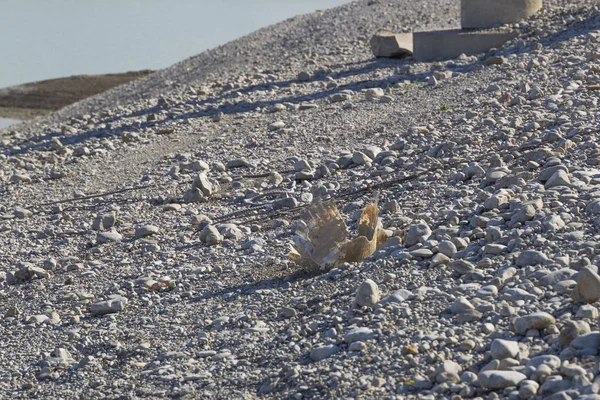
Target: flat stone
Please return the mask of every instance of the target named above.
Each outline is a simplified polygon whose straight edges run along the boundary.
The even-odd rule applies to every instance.
[[[447,265],[456,272],[462,275],[463,275],[475,270],[475,266],[471,263],[469,261],[463,260],[454,260],[456,261],[452,261]]]
[[[110,242],[117,242],[122,240],[122,235],[115,231],[107,231],[105,232],[101,232],[97,234],[97,242],[101,244],[107,243]]]
[[[404,302],[409,299],[413,298],[414,296],[411,292],[405,289],[400,289],[393,292],[389,295],[385,297],[380,301],[377,303],[381,306],[390,303],[400,303]]]
[[[411,257],[418,258],[431,258],[434,254],[430,249],[424,248],[419,248],[421,249],[414,250],[409,253]]]
[[[365,99],[369,101],[372,101],[377,100],[382,97],[385,93],[382,88],[371,88],[366,90],[365,89],[364,95],[365,93]],[[371,157],[370,155],[370,158],[374,158],[375,156]]]
[[[537,312],[524,316],[515,318],[513,322],[514,326],[516,332],[521,335],[525,335],[529,329],[533,329],[542,330],[555,323],[554,317],[549,314],[545,312]]]
[[[318,362],[327,358],[338,352],[338,346],[334,344],[326,345],[313,348],[310,352],[310,358],[314,361]]]
[[[135,230],[135,237],[137,238],[144,237],[152,235],[159,233],[159,228],[153,225],[144,225],[137,227]]]
[[[599,350],[600,346],[600,332],[592,332],[581,335],[577,337],[570,342],[570,346],[575,349],[590,349]]]
[[[14,215],[16,218],[23,219],[28,218],[33,215],[33,212],[27,209],[21,207],[17,207],[14,211]]]
[[[551,272],[539,279],[539,284],[543,286],[553,286],[562,281],[571,279],[573,277],[577,274],[576,270],[568,268],[563,268],[556,271]]]
[[[522,267],[541,264],[545,264],[548,259],[546,255],[543,252],[535,250],[527,250],[522,252],[521,252],[517,258],[516,262],[515,262],[517,266]]]
[[[120,311],[124,310],[125,306],[125,301],[118,299],[111,299],[109,300],[103,301],[91,304],[89,307],[89,311],[95,315],[101,315],[120,312]]]
[[[561,361],[559,357],[552,355],[543,355],[541,356],[534,357],[529,360],[526,365],[537,369],[541,365],[546,365],[555,370],[559,368],[561,364]]]
[[[499,389],[503,389],[509,387],[515,387],[523,380],[527,379],[526,375],[519,372],[513,371],[488,370],[478,374],[478,379],[479,383],[483,388],[495,390]]]
[[[362,327],[356,327],[348,330],[344,336],[344,340],[346,343],[350,343],[358,341],[365,341],[377,338],[377,334],[374,333],[370,328]]]
[[[465,31],[458,29],[459,30],[447,30],[423,32],[415,32],[413,35],[413,56],[416,61],[426,62],[451,59],[456,58],[462,54],[471,55],[487,52],[490,48],[499,48],[507,41],[517,37],[517,32],[506,30],[507,31],[493,30]]]
[[[269,131],[273,131],[281,129],[285,127],[286,126],[285,122],[281,121],[277,121],[268,125],[268,129]]]
[[[560,216],[556,215],[552,215],[545,217],[542,221],[542,225],[543,225],[546,231],[558,231],[565,227],[565,223]]]

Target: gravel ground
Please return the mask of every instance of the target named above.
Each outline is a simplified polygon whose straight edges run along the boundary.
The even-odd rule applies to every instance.
[[[600,153],[597,115],[600,63],[600,10],[594,2],[547,1],[538,17],[518,24],[522,36],[487,54],[438,63],[372,59],[366,44],[374,31],[456,27],[460,10],[454,1],[365,1],[285,21],[53,114],[3,131],[0,143],[0,335],[0,391],[7,397],[58,398],[361,398],[600,399],[598,302],[600,294],[598,227],[600,223]],[[299,211],[317,197],[334,199],[351,232],[374,193],[378,193],[381,223],[390,239],[365,261],[312,271],[304,270],[287,258],[301,223]]]

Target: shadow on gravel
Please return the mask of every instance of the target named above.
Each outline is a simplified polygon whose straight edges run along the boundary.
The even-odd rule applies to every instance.
[[[328,97],[359,85],[366,87],[378,87],[385,83],[387,79],[373,80],[368,79],[305,95],[289,96],[272,100],[251,102],[241,101],[231,104],[217,104],[226,101],[236,101],[239,95],[249,94],[258,91],[270,90],[274,87],[283,88],[288,88],[294,83],[302,85],[300,81],[295,79],[267,83],[231,90],[215,97],[211,97],[198,101],[181,102],[170,104],[169,108],[184,106],[192,106],[198,110],[189,112],[170,118],[145,122],[136,121],[129,124],[121,124],[117,127],[111,129],[111,125],[130,118],[146,117],[151,114],[159,113],[163,108],[156,106],[151,107],[128,114],[119,116],[109,116],[99,119],[96,124],[108,124],[107,128],[87,130],[67,137],[60,131],[49,131],[41,135],[30,137],[8,151],[11,155],[20,155],[25,154],[32,150],[39,150],[49,148],[54,138],[59,138],[63,144],[79,145],[92,138],[110,138],[130,132],[139,132],[152,127],[158,127],[157,133],[166,133],[175,126],[177,122],[191,118],[211,117],[221,113],[225,115],[230,115],[252,111],[258,108],[266,108],[283,102],[298,103],[316,100]],[[346,77],[369,73],[382,68],[394,68],[400,64],[406,64],[405,61],[377,59],[365,62],[354,63],[353,67],[338,73],[339,77]],[[324,73],[312,78],[309,82],[325,81],[327,77]],[[407,80],[423,79],[425,74],[407,76]]]
[[[556,15],[566,21],[576,16],[589,15],[581,21],[576,21],[567,25],[564,29],[541,39],[540,42],[545,46],[550,46],[554,44],[567,41],[571,38],[595,31],[600,30],[600,12],[596,11],[589,13],[585,10],[580,9],[574,12],[570,11],[565,11]]]
[[[256,280],[256,281],[231,287],[218,291],[211,291],[202,295],[190,299],[190,302],[198,302],[218,297],[230,299],[231,300],[236,297],[246,296],[251,295],[261,290],[276,290],[295,282],[307,280],[321,275],[321,272],[309,272],[302,270],[294,271],[291,275]]]

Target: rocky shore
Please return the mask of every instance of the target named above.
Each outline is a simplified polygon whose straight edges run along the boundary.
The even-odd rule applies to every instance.
[[[52,112],[91,96],[104,92],[112,88],[151,74],[154,71],[146,70],[116,74],[92,75],[81,75],[35,82],[0,89],[0,118],[10,118],[24,120],[30,119],[40,116],[46,116]]]
[[[600,296],[600,161],[598,107],[600,83],[600,9],[594,1],[546,1],[539,15],[515,25],[520,36],[486,54],[433,63],[372,58],[368,44],[371,35],[380,30],[396,32],[457,27],[460,10],[455,1],[434,0],[414,2],[367,0],[285,21],[152,74],[0,133],[0,391],[5,397],[44,398],[172,398],[582,399],[600,399],[600,336],[598,312]],[[287,256],[309,227],[303,212],[314,203],[331,199],[354,237],[364,208],[377,197],[380,228],[388,238],[368,259],[314,270],[298,265]]]

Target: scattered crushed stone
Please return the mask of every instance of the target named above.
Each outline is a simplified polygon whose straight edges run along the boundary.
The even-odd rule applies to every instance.
[[[436,0],[417,2],[368,0],[288,20],[182,62],[173,67],[0,133],[0,392],[6,397],[69,398],[361,398],[600,399],[598,302],[600,250],[600,134],[597,108],[600,83],[600,10],[594,1],[547,1],[538,17],[517,24],[521,36],[485,54],[438,63],[372,59],[367,42],[377,30],[397,31],[458,26],[459,8],[455,1]],[[378,191],[379,220],[389,239],[366,260],[308,272],[287,258],[297,233],[303,229],[301,211],[315,199],[333,199],[352,236],[363,209],[373,198]]]

